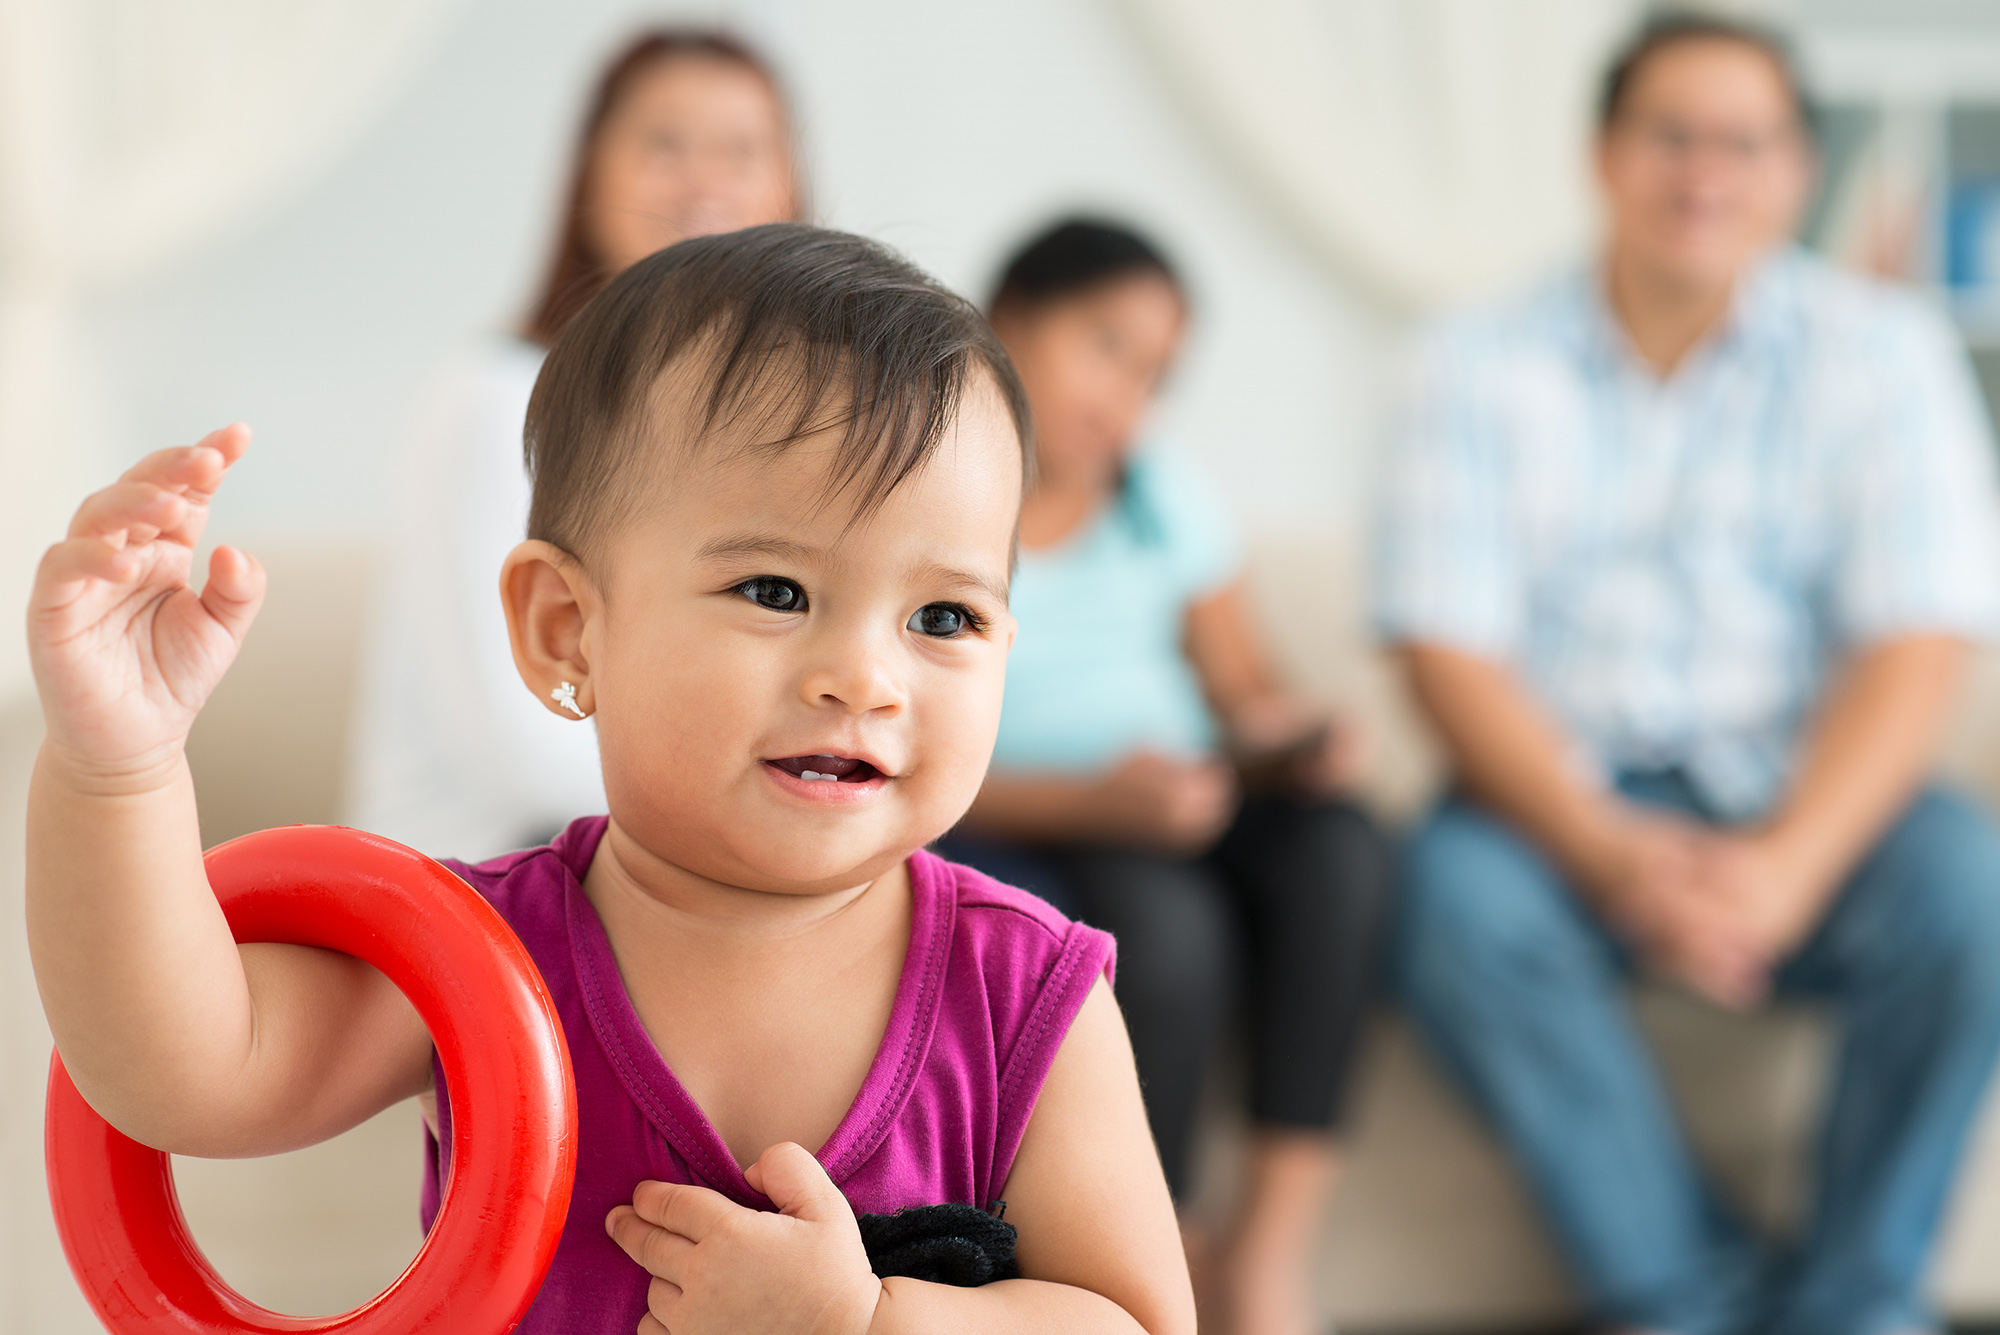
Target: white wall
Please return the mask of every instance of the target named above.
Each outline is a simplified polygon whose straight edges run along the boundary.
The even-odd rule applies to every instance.
[[[1251,212],[1188,136],[1101,8],[1084,0],[1015,0],[1005,6],[921,0],[749,0],[733,6],[637,5],[620,0],[470,0],[415,80],[334,170],[275,213],[160,281],[92,308],[88,326],[117,443],[104,468],[238,417],[253,423],[259,443],[217,509],[220,535],[348,536],[379,530],[386,520],[385,482],[428,369],[460,339],[507,322],[520,310],[542,262],[579,101],[605,49],[649,17],[724,13],[771,49],[795,82],[822,221],[881,237],[977,298],[1004,248],[1056,210],[1084,204],[1128,215],[1154,230],[1180,259],[1198,296],[1196,336],[1159,428],[1208,463],[1240,514],[1264,529],[1344,522],[1357,511],[1358,451],[1377,403],[1383,323]]]

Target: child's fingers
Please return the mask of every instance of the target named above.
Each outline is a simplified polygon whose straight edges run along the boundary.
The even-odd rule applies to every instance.
[[[222,454],[225,466],[232,464],[238,460],[247,449],[251,440],[251,430],[246,423],[239,421],[211,431],[196,446],[214,449]]]
[[[157,451],[140,460],[121,477],[122,482],[150,483],[183,494],[197,507],[189,517],[197,519],[220,486],[229,468],[248,449],[249,429],[239,423],[211,433],[196,444]],[[192,542],[196,533],[187,535]]]
[[[647,1293],[647,1317],[657,1323],[658,1327],[671,1334],[677,1325],[682,1325],[679,1307],[685,1295],[684,1289],[674,1282],[655,1276],[649,1283]],[[640,1329],[645,1329],[643,1322]]]
[[[811,1222],[833,1222],[853,1218],[852,1208],[814,1156],[796,1143],[784,1142],[769,1147],[746,1172],[747,1180],[770,1199],[785,1215]]]
[[[228,467],[225,457],[220,451],[205,445],[171,447],[148,454],[120,475],[120,481],[148,483],[200,496],[207,496],[218,486]]]
[[[183,523],[170,532],[171,536],[191,546],[197,542],[206,523],[209,508],[229,469],[243,454],[248,447],[250,437],[249,428],[239,422],[209,434],[193,448],[185,465],[183,489],[191,504]]]
[[[125,480],[145,480],[160,481],[169,477],[184,480],[183,474],[191,473],[212,479],[217,477],[243,455],[250,441],[249,429],[241,422],[211,432],[192,445],[167,447],[147,454],[120,476]]]
[[[211,615],[240,642],[257,612],[265,595],[267,583],[265,572],[259,563],[247,553],[233,547],[223,546],[215,549],[210,558],[209,576],[200,596],[201,602]]]
[[[745,1209],[708,1188],[649,1181],[642,1183],[635,1189],[631,1208],[645,1221],[697,1242]]]
[[[94,538],[112,541],[114,545],[140,545],[185,521],[191,504],[183,495],[151,482],[123,481],[92,494],[83,502],[72,519],[67,535],[71,538]]]
[[[620,1205],[607,1217],[607,1229],[614,1242],[634,1261],[654,1276],[678,1285],[685,1277],[684,1265],[697,1244],[686,1237],[651,1223],[630,1207]]]
[[[137,553],[116,547],[99,538],[77,538],[54,544],[45,554],[37,571],[35,604],[43,607],[67,603],[76,585],[93,580],[119,582],[130,578],[143,561]]]

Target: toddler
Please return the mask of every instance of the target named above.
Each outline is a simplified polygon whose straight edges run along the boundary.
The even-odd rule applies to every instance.
[[[923,852],[972,802],[994,741],[1012,622],[1006,606],[1028,431],[1025,402],[1008,358],[972,308],[870,242],[789,223],[679,243],[630,268],[576,317],[553,347],[529,407],[530,531],[499,577],[518,672],[554,715],[598,730],[610,814],[575,821],[548,846],[454,868],[504,915],[534,955],[562,1016],[579,1092],[578,1174],[567,1227],[522,1332],[1137,1331],[1186,1335],[1194,1319],[1174,1221],[1108,978],[1112,943],[1027,896]],[[187,581],[211,497],[249,441],[240,424],[148,458],[86,502],[40,567],[30,610],[31,649],[47,724],[29,811],[29,929],[39,985],[64,1062],[91,1105],[131,1137],[179,1155],[260,1156],[324,1140],[407,1096],[425,1094],[434,1139],[424,1209],[434,1216],[450,1153],[450,1110],[423,1023],[387,978],[354,958],[293,945],[235,945],[204,877],[184,739],[255,617],[264,575],[246,553],[219,546],[199,593]],[[1004,1197],[1021,1276],[971,1288],[874,1274],[855,1216],[949,1202],[996,1210]]]

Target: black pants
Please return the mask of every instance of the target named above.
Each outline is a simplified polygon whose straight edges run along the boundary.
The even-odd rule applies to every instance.
[[[1356,806],[1260,799],[1247,802],[1212,853],[1193,859],[1118,847],[1022,847],[951,835],[938,852],[1042,896],[1068,913],[1113,934],[1119,943],[1115,990],[1130,1032],[1148,1114],[1173,1196],[1186,1198],[1195,1119],[1201,1090],[1230,1017],[1241,1013],[1248,1036],[1251,1116],[1260,1126],[1330,1130],[1338,1125],[1350,1068],[1372,989],[1390,882],[1390,861],[1381,835]]]

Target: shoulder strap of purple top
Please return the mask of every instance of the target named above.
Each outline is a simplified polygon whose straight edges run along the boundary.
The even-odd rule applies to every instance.
[[[992,1177],[986,1188],[985,1206],[1001,1196],[1041,1090],[1065,1038],[1100,975],[1109,980],[1115,961],[1115,942],[1109,934],[1080,923],[1070,923],[1061,948],[1000,1075]]]

